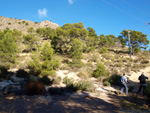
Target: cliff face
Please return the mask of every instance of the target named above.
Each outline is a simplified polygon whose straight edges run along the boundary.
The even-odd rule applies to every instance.
[[[59,27],[59,25],[50,21],[47,20],[45,21],[40,22],[42,23],[34,22],[27,20],[16,19],[4,17],[0,16],[0,30],[3,30],[7,28],[12,29],[10,30],[16,29],[22,32],[22,33],[26,33],[29,28],[32,27],[36,30],[37,28],[41,28],[50,27],[53,29],[57,29],[55,28]]]

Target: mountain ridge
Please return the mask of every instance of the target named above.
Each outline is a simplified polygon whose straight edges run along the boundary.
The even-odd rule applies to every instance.
[[[41,23],[37,22],[34,22],[29,20],[17,19],[9,18],[1,16],[0,17],[0,30],[5,30],[3,29],[9,28],[11,30],[17,29],[18,30],[25,34],[26,34],[29,28],[32,27],[35,29],[40,28],[44,28],[49,27],[53,29],[57,29],[55,28],[60,27],[57,23],[54,23],[50,21],[46,20],[39,22]]]

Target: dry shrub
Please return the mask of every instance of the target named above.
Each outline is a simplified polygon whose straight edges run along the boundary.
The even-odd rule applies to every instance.
[[[145,59],[144,58],[141,62],[141,64],[148,64],[149,62],[149,60]]]
[[[92,82],[90,81],[85,80],[82,80],[78,81],[78,82],[74,84],[75,89],[78,90],[85,91],[94,92],[95,90],[95,88]]]
[[[44,87],[43,83],[36,81],[32,82],[29,82],[25,84],[24,89],[24,93],[27,95],[38,95],[42,94],[42,91]]]
[[[56,84],[60,84],[62,80],[60,76],[58,76],[54,78],[54,82],[52,83]]]
[[[88,62],[91,62],[89,61],[93,62],[97,62],[97,61],[99,58],[99,53],[95,53],[90,55],[89,54],[89,58]]]
[[[80,78],[87,79],[92,76],[93,71],[90,67],[86,66],[87,67],[82,68],[81,71],[78,71],[80,72],[76,75],[79,76]]]
[[[127,59],[126,58],[122,58],[122,62],[127,62]]]
[[[106,53],[101,56],[107,60],[110,60],[112,57],[110,54]]]

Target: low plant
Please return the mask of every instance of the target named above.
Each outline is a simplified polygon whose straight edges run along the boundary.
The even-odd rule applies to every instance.
[[[56,77],[54,78],[54,82],[52,83],[56,84],[60,84],[62,79],[61,78],[59,75],[58,77]]]
[[[120,63],[115,63],[114,66],[116,67],[120,67],[124,64]]]
[[[127,62],[127,59],[126,58],[122,58],[122,62]]]
[[[89,48],[87,52],[89,53],[94,51],[95,50],[95,46],[94,48],[93,46]]]
[[[103,46],[100,50],[100,53],[107,53],[108,51],[108,49],[104,47]]]
[[[102,55],[104,59],[105,58],[106,60],[110,60],[111,59],[111,55],[110,55],[107,53],[106,53]]]
[[[103,85],[104,83],[104,86],[110,86],[112,85],[108,82],[110,81],[104,81]]]
[[[88,91],[93,92],[95,89],[94,84],[93,86],[92,82],[84,80],[80,80],[82,81],[77,81],[79,82],[75,83],[75,85],[74,85],[77,90]]]
[[[93,62],[97,62],[97,61],[99,57],[99,53],[96,52],[92,54],[89,56],[89,61]]]
[[[111,75],[111,76],[107,78],[107,81],[112,85],[120,85],[120,82],[121,76],[117,74],[115,74]]]
[[[66,87],[74,91],[76,91],[76,87],[74,85],[74,79],[72,78],[68,78],[68,76],[66,76],[65,78],[64,76],[63,83],[67,84],[66,85]]]
[[[84,63],[80,60],[77,59],[73,60],[73,61],[69,63],[69,65],[72,69],[76,68],[80,68],[84,66]]]
[[[38,24],[40,22],[35,22],[35,24]]]
[[[65,76],[63,79],[63,83],[67,85],[75,84],[74,83],[74,82],[73,78],[68,78],[68,76]]]
[[[11,22],[8,22],[8,25],[11,25]]]
[[[28,24],[30,23],[25,23],[26,26],[30,25]]]
[[[149,60],[145,59],[144,58],[141,62],[141,64],[148,64],[149,62]]]
[[[79,76],[80,78],[87,79],[91,76],[92,72],[92,69],[88,67],[84,67],[86,68],[82,68],[81,71],[76,75]]]

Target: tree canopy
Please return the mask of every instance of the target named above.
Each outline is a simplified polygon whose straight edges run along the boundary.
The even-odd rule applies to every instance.
[[[134,53],[134,49],[136,48],[145,49],[148,47],[149,41],[147,38],[147,35],[142,33],[143,32],[132,30],[130,30],[130,44],[131,42],[132,53]],[[129,44],[128,35],[128,31],[127,30],[123,30],[121,33],[121,37],[120,38],[123,42],[123,43],[127,42],[127,44]]]

